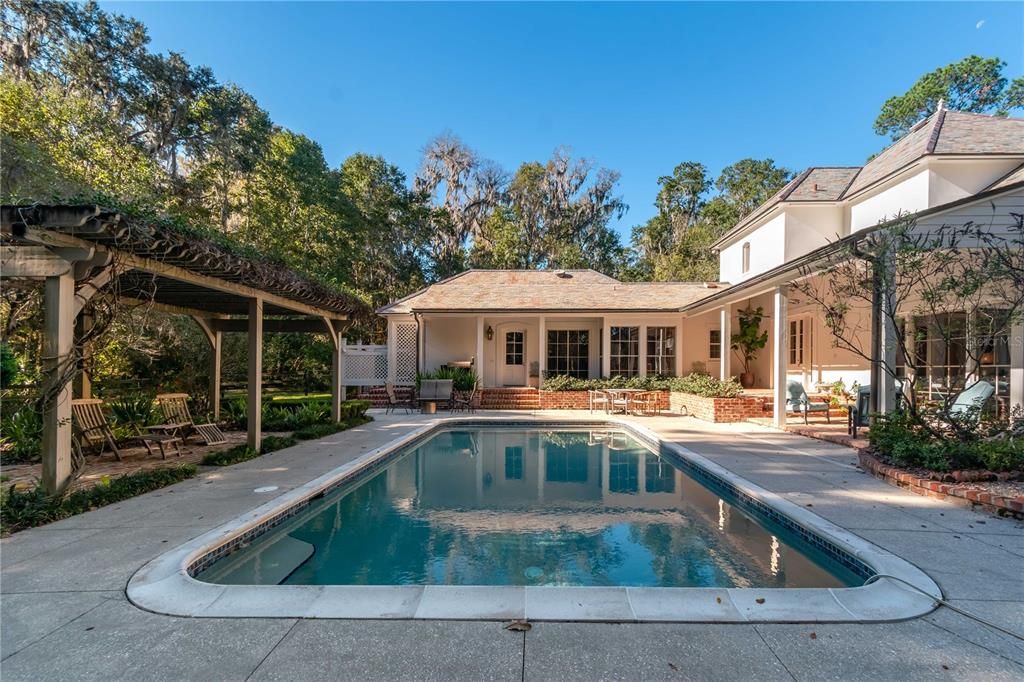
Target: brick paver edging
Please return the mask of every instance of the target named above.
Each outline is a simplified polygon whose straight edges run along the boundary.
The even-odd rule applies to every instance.
[[[948,483],[918,477],[911,473],[894,466],[886,464],[865,450],[858,450],[860,466],[870,474],[891,484],[924,496],[951,501],[962,506],[981,509],[995,515],[1020,519],[1024,519],[1024,497],[1011,498],[990,493],[967,484]]]

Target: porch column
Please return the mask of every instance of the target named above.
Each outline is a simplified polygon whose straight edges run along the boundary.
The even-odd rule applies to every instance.
[[[331,420],[336,423],[341,421],[342,413],[342,403],[345,399],[344,372],[344,350],[345,338],[336,332],[332,327],[331,331],[332,341],[331,395]]]
[[[731,370],[731,320],[732,308],[731,304],[727,304],[720,308],[720,377],[721,381],[726,381],[730,379],[732,375]]]
[[[220,416],[221,400],[222,347],[223,337],[223,331],[216,330],[212,332],[211,340],[211,347],[210,386],[209,390],[211,407],[214,421],[218,421]]]
[[[873,278],[872,320],[872,340],[871,387],[870,399],[872,412],[879,413],[888,413],[894,411],[896,406],[895,383],[892,373],[895,369],[898,343],[896,336],[898,332],[895,323],[895,294],[893,290],[894,275],[893,270],[894,264],[883,264],[882,269],[876,268]]]
[[[646,376],[647,372],[647,325],[641,324],[638,328],[638,374],[642,377]]]
[[[485,370],[484,353],[485,327],[483,315],[476,318],[476,350],[475,361],[476,365],[475,370],[477,374],[479,382],[483,387]]]
[[[263,310],[263,300],[258,298],[253,298],[249,300],[248,323],[248,446],[258,451],[261,447],[262,381]]]
[[[675,356],[674,369],[674,375],[680,377],[684,375],[682,349],[683,351],[683,332],[682,317],[675,326],[674,349]]]
[[[44,291],[44,338],[43,342],[44,394],[49,397],[45,402],[43,418],[41,484],[48,493],[62,492],[71,481],[72,469],[71,455],[72,441],[71,410],[72,389],[71,380],[73,369],[67,366],[72,361],[74,332],[74,279],[70,269],[63,274],[46,277]]]
[[[1011,412],[1016,406],[1024,411],[1024,323],[1017,323],[1011,327],[1009,340],[1010,348],[1010,369],[1009,402]]]
[[[542,386],[546,370],[547,345],[546,324],[546,319],[543,315],[538,318],[538,349],[539,353],[538,362],[538,374],[539,386]]]
[[[601,349],[601,377],[605,378],[610,376],[610,357],[611,351],[610,328],[607,317],[602,317],[602,324]]]
[[[786,372],[788,361],[787,296],[787,290],[785,286],[775,288],[774,295],[773,324],[772,384],[774,396],[773,407],[773,424],[780,429],[785,426],[786,420],[787,376]]]

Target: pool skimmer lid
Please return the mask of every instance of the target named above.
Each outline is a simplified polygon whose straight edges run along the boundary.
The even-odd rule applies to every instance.
[[[266,493],[273,492],[278,490],[278,486],[262,486],[264,487],[259,487],[254,490],[255,493]]]

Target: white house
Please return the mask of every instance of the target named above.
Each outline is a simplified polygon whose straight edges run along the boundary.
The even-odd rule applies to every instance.
[[[623,283],[593,271],[467,271],[379,309],[388,322],[388,378],[395,383],[413,383],[416,371],[430,371],[449,363],[472,363],[485,387],[536,386],[540,376],[555,374],[589,377],[650,374],[679,375],[700,368],[725,378],[739,373],[726,341],[736,327],[736,310],[761,306],[765,311],[770,344],[753,363],[754,387],[775,389],[777,405],[783,404],[786,379],[798,379],[808,386],[835,381],[870,383],[870,368],[863,358],[836,348],[820,314],[787,288],[805,264],[837,240],[876,227],[900,214],[915,214],[919,228],[972,221],[1011,225],[1024,210],[1024,119],[995,117],[940,109],[862,167],[815,167],[805,170],[714,244],[720,256],[720,283]],[[982,367],[967,368],[965,357],[934,342],[923,347],[931,373],[925,386],[953,386],[970,371],[994,383],[1001,408],[1024,403],[1024,330],[1018,324],[1008,338],[1000,339]],[[893,398],[882,396],[878,406],[884,410]]]

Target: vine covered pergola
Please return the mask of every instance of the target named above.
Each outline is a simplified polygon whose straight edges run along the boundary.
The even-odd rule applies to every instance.
[[[80,398],[92,395],[89,378],[82,370],[82,353],[99,316],[111,316],[119,306],[146,304],[163,311],[191,316],[204,331],[212,350],[210,401],[215,419],[219,417],[222,334],[246,331],[248,338],[248,444],[256,450],[261,444],[263,333],[294,332],[326,334],[332,342],[331,412],[334,420],[340,420],[343,395],[343,334],[352,318],[369,312],[359,297],[317,283],[281,265],[253,256],[188,226],[93,205],[30,205],[0,206],[0,275],[4,280],[27,279],[43,281],[44,323],[42,405],[44,426],[42,444],[42,485],[51,492],[63,491],[73,478],[71,408],[72,382],[78,379]]]

